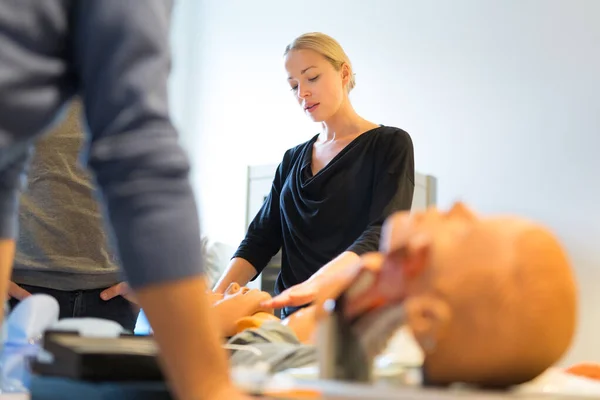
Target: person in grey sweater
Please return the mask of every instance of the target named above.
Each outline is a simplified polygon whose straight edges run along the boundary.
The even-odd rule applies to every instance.
[[[50,295],[58,301],[60,309],[59,318],[80,317],[93,317],[113,320],[129,331],[134,330],[138,313],[137,306],[129,302],[133,299],[128,286],[119,273],[119,260],[106,231],[93,182],[89,172],[79,162],[78,154],[84,143],[84,135],[81,120],[82,107],[80,101],[74,101],[68,110],[65,120],[37,143],[30,167],[27,186],[20,199],[19,218],[19,232],[11,282],[9,286],[10,304],[13,309],[18,302],[31,294],[42,293]]]
[[[83,153],[102,196],[101,203],[115,237],[116,246],[126,279],[153,327],[169,386],[178,399],[235,399],[241,396],[230,382],[226,355],[220,344],[218,327],[209,308],[202,259],[199,249],[200,235],[198,212],[189,177],[190,164],[171,121],[167,90],[171,62],[169,36],[172,0],[51,0],[35,1],[7,0],[0,3],[0,299],[7,296],[17,234],[19,193],[24,183],[33,145],[76,94],[82,98],[89,135]]]

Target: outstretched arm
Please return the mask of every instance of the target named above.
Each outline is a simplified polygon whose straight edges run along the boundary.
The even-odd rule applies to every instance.
[[[302,343],[315,344],[315,334],[318,323],[325,316],[324,305],[327,300],[339,298],[341,294],[350,290],[356,283],[361,274],[371,274],[375,280],[384,262],[384,256],[379,253],[369,253],[350,264],[322,276],[321,290],[314,297],[314,304],[299,310],[281,321],[282,324],[291,328]],[[265,319],[255,316],[244,318],[239,325],[243,328],[259,327]],[[365,308],[377,304],[377,300],[374,296],[377,291],[365,291],[364,302],[352,305]],[[268,305],[269,301],[262,304]],[[359,311],[364,310],[360,307]]]
[[[356,264],[360,262],[360,258],[356,253],[347,251],[343,253],[324,266],[306,281],[300,284],[294,286],[284,291],[279,295],[264,303],[265,307],[280,308],[286,306],[300,306],[312,302],[317,296],[320,290],[326,288],[328,284],[344,271],[353,268]]]

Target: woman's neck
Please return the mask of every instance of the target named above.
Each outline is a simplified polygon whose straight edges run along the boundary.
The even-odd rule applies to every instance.
[[[345,102],[335,115],[328,120],[321,123],[323,129],[320,135],[320,141],[332,141],[349,139],[358,135],[376,126],[377,125],[366,120],[357,114],[349,102]]]

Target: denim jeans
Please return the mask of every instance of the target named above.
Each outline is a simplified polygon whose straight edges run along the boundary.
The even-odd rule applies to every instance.
[[[139,311],[139,307],[131,303],[120,295],[106,302],[100,298],[100,294],[104,289],[65,291],[25,285],[19,285],[32,294],[46,294],[52,296],[58,301],[60,309],[59,318],[81,318],[86,317],[107,319],[117,322],[125,329],[133,332]],[[19,301],[15,299],[10,299],[11,310]]]

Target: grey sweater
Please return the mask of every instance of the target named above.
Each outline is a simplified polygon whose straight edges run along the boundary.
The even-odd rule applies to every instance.
[[[19,214],[19,233],[12,278],[15,283],[61,290],[79,290],[105,288],[113,285],[119,281],[117,259],[109,244],[102,215],[97,201],[95,186],[88,171],[79,161],[78,155],[84,141],[81,119],[82,108],[77,100],[70,108],[64,121],[48,135],[37,143],[28,176],[28,184],[21,198]]]
[[[24,182],[24,174],[29,161],[32,141],[49,126],[68,102],[77,94],[82,98],[90,134],[83,153],[102,193],[102,209],[106,211],[117,242],[117,250],[128,281],[134,288],[203,275],[198,214],[189,179],[189,160],[180,145],[169,115],[167,84],[170,67],[169,33],[172,2],[165,0],[105,0],[97,1],[75,0],[6,0],[0,2],[0,128],[0,238],[16,237],[19,190]]]

